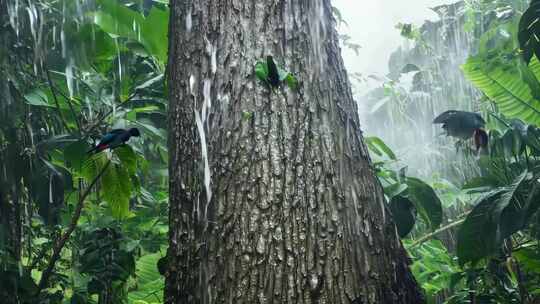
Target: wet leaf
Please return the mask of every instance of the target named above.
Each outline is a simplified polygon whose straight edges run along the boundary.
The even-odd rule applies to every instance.
[[[24,95],[24,97],[27,103],[31,105],[38,106],[53,107],[53,105],[49,104],[47,96],[43,91],[39,89],[36,89]]]
[[[82,140],[73,143],[67,146],[64,150],[64,159],[67,166],[72,168],[78,172],[81,172],[83,164],[87,156],[87,152],[90,148],[87,142]]]
[[[268,80],[268,68],[265,62],[257,62],[255,66],[255,72],[258,79],[264,82],[267,82]]]
[[[431,186],[430,186],[418,178],[408,177],[405,180],[408,187],[407,196],[415,206],[417,211],[422,218],[431,229],[434,230],[440,226],[443,217],[442,204],[439,198]]]
[[[531,1],[530,7],[524,12],[520,20],[519,25],[518,40],[522,51],[522,55],[526,63],[529,64],[534,54],[538,58],[540,58],[540,40],[536,37],[540,37],[540,1]]]
[[[397,158],[394,152],[385,144],[383,140],[378,137],[365,137],[365,140],[370,150],[380,156],[385,156],[392,160],[397,160]]]
[[[413,228],[415,223],[416,215],[414,204],[407,198],[400,196],[394,196],[390,201],[390,207],[393,217],[395,223],[397,227],[398,233],[401,238],[405,237]]]
[[[457,253],[460,264],[462,265],[468,262],[476,263],[476,262],[495,251],[497,247],[496,238],[496,225],[491,216],[494,202],[501,196],[504,191],[502,188],[485,194],[476,200],[475,207],[467,217],[463,224],[459,228],[458,234]]]

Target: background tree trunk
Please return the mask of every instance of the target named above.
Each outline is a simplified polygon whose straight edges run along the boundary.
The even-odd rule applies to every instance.
[[[367,150],[362,140],[357,111],[342,60],[330,0],[302,0],[290,1],[268,0],[231,1],[217,0],[172,0],[171,5],[169,62],[170,114],[170,240],[165,297],[167,303],[422,303],[422,296],[408,268],[408,260],[385,204],[382,190],[372,169]],[[280,89],[272,92],[254,76],[254,64],[269,54],[273,55],[278,64],[295,74],[300,82],[298,90]],[[210,176],[210,188],[205,187]],[[210,170],[206,172],[205,159]]]
[[[12,97],[12,80],[8,76],[8,69],[16,69],[17,65],[15,61],[16,56],[12,51],[12,46],[16,44],[15,38],[9,26],[6,1],[0,0],[0,45],[0,73],[5,76],[0,79],[0,121],[5,122],[0,127],[0,250],[1,264],[8,263],[7,259],[11,259],[10,263],[18,262],[21,256],[22,244],[23,209],[22,197],[23,193],[23,174],[26,170],[28,160],[23,150],[25,141],[24,132],[25,125],[20,117],[25,117],[22,105]]]

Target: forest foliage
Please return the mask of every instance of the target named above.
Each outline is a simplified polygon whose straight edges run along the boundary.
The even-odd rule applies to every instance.
[[[39,297],[43,303],[162,303],[163,281],[157,266],[163,264],[167,241],[168,161],[166,139],[167,92],[164,74],[167,59],[168,1],[72,1],[38,0],[26,2],[7,1],[1,25],[0,70],[3,74],[0,110],[0,157],[2,169],[11,172],[0,177],[2,189],[0,200],[9,201],[0,205],[2,214],[10,214],[14,207],[21,211],[17,218],[21,231],[17,234],[6,220],[0,228],[0,295],[5,299],[15,294],[20,303],[33,303]],[[456,96],[455,106],[472,105],[487,117],[490,142],[488,155],[475,156],[468,143],[458,143],[458,153],[466,155],[466,159],[452,159],[452,165],[462,169],[461,174],[427,175],[404,164],[399,153],[392,150],[382,137],[372,136],[365,138],[399,232],[413,260],[412,269],[431,303],[530,303],[540,298],[540,142],[540,69],[538,35],[539,2],[497,0],[493,1],[463,1],[433,9],[444,19],[456,21],[451,27],[430,22],[420,27],[408,24],[400,24],[401,34],[414,45],[408,52],[401,50],[395,53],[390,63],[390,73],[370,96],[376,96],[369,112],[379,119],[408,120],[419,107],[411,102],[434,94]],[[142,129],[142,137],[112,152],[90,155],[86,153],[100,135],[111,129],[132,126]],[[461,31],[467,33],[467,60],[458,64],[452,62],[457,42],[451,39]],[[268,58],[254,63],[254,74],[265,83],[269,81]],[[278,66],[279,81],[293,88],[299,83],[294,76]],[[412,87],[404,90],[400,79],[405,74],[412,74]],[[454,78],[446,78],[440,66],[453,68],[460,74]],[[347,36],[341,36],[343,47],[358,48]],[[469,81],[458,90],[453,82]],[[345,22],[337,9],[333,12],[340,22]],[[465,171],[473,162],[475,170]]]
[[[164,79],[167,49],[168,7],[166,3],[153,3],[149,6],[130,1],[6,1],[7,15],[2,16],[2,43],[0,67],[3,75],[1,116],[6,118],[0,126],[1,157],[4,162],[13,162],[15,173],[1,179],[3,190],[20,181],[20,186],[0,198],[13,204],[2,203],[0,213],[9,214],[10,207],[23,211],[16,220],[20,222],[22,239],[17,240],[7,224],[0,227],[1,282],[0,295],[20,303],[65,303],[160,303],[162,299],[163,279],[157,270],[157,263],[165,254],[168,227],[167,212],[167,175],[166,117],[167,107]],[[143,136],[114,151],[90,155],[86,153],[100,136],[112,128],[139,127]],[[65,235],[67,243],[61,244]]]

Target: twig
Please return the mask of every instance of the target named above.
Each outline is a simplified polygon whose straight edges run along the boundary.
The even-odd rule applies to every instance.
[[[432,232],[418,239],[412,243],[409,247],[410,248],[416,247],[417,246],[423,243],[440,233],[450,229],[461,224],[465,221],[465,218],[462,218],[451,223]]]
[[[58,108],[58,103],[56,95],[56,91],[66,99],[71,112],[74,119],[77,125],[80,134],[80,132],[82,132],[81,126],[77,116],[74,110],[73,106],[69,97],[65,95],[62,91],[54,86],[50,76],[50,72],[48,68],[45,68],[48,82],[50,87],[51,87],[51,91],[55,100],[55,102]]]
[[[70,129],[65,119],[62,114],[59,102],[54,88],[53,85],[48,68],[45,68],[47,79],[49,86],[50,86],[54,102],[55,102],[56,108],[62,122],[62,123],[68,132]]]
[[[42,290],[45,286],[54,268],[55,264],[58,260],[60,258],[60,254],[67,241],[75,229],[82,212],[84,206],[84,202],[86,198],[90,193],[92,189],[104,173],[112,161],[109,160],[98,175],[96,176],[88,187],[83,193],[80,198],[72,217],[71,222],[67,230],[60,238],[55,244],[52,255],[45,270],[44,271],[38,285],[36,295],[39,295]]]
[[[112,114],[114,110],[112,109],[106,113],[94,124],[89,128],[85,132],[87,137],[99,126],[100,126],[103,121],[111,114]],[[135,93],[130,96],[124,101],[117,106],[117,108],[121,108],[123,107],[133,99],[133,98],[138,95],[136,94]]]

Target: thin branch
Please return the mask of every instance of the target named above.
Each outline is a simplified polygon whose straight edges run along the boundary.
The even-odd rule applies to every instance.
[[[106,118],[113,113],[114,110],[112,109],[106,113],[95,123],[89,128],[85,131],[87,137],[88,136],[98,127],[99,127]],[[120,108],[124,107],[127,103],[131,102],[136,95],[137,97],[137,94],[135,93],[130,96],[124,101],[117,106],[117,109]]]
[[[45,68],[47,79],[49,85],[51,89],[52,94],[58,114],[59,115],[62,122],[62,123],[68,132],[70,129],[65,119],[62,114],[59,102],[55,91],[53,86],[52,79],[51,81],[49,70],[46,68]]]
[[[58,107],[58,102],[56,96],[56,91],[66,99],[72,115],[77,125],[80,134],[81,131],[82,133],[81,125],[77,116],[74,110],[73,106],[71,102],[71,98],[69,97],[65,94],[59,89],[54,86],[51,78],[49,69],[45,67],[48,82],[50,87],[51,87],[51,91]]]
[[[412,248],[417,246],[427,241],[436,235],[447,230],[448,230],[461,224],[465,221],[466,217],[461,219],[457,220],[430,233],[418,239],[411,244],[409,248]]]
[[[109,160],[98,175],[93,179],[91,183],[85,191],[81,195],[75,210],[72,217],[71,222],[67,230],[60,238],[55,244],[52,255],[45,270],[44,271],[38,285],[36,295],[39,295],[42,290],[46,285],[49,278],[54,268],[55,264],[58,260],[60,258],[60,254],[67,241],[75,229],[82,212],[84,206],[84,202],[87,197],[90,193],[93,188],[109,166],[112,161]]]

